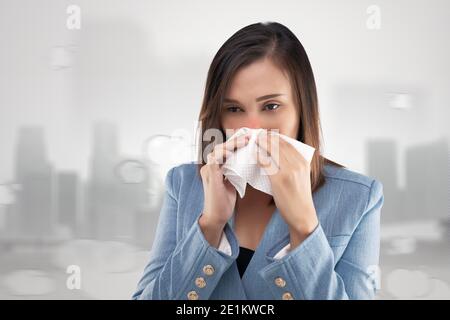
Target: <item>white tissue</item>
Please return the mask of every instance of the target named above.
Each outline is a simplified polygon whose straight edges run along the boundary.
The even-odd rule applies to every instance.
[[[238,149],[229,156],[222,167],[224,175],[236,189],[242,199],[244,197],[247,183],[251,185],[252,187],[268,194],[273,195],[269,177],[263,168],[260,167],[257,162],[257,153],[258,147],[256,143],[257,136],[261,131],[267,129],[254,129],[243,127],[231,136],[228,140],[247,133],[250,132],[251,136],[247,145],[244,147]],[[316,149],[312,147],[288,136],[272,131],[273,134],[277,134],[281,138],[293,145],[300,154],[309,162],[310,162]]]

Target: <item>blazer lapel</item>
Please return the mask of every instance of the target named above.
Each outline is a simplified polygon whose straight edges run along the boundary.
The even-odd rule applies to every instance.
[[[255,274],[264,266],[274,260],[269,257],[272,257],[280,250],[290,242],[289,234],[289,230],[287,225],[284,221],[279,212],[278,208],[276,208],[269,222],[266,227],[259,244],[243,275],[242,280],[245,289],[251,289],[246,292],[255,292],[250,288],[255,286]]]

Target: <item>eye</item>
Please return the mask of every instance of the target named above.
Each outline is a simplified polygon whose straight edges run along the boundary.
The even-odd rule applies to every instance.
[[[226,106],[226,111],[229,112],[230,112],[234,113],[239,112],[240,108],[236,106],[228,106],[227,108]]]
[[[267,106],[269,111],[273,111],[277,110],[280,106],[279,104],[275,103],[270,103],[264,106],[266,108]]]

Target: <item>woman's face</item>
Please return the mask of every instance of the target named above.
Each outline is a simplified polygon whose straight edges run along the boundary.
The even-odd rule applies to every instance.
[[[242,127],[272,129],[278,129],[280,133],[296,139],[297,135],[299,123],[298,109],[295,104],[289,79],[270,59],[265,58],[257,61],[243,68],[237,72],[232,81],[230,88],[225,97],[221,112],[221,123],[224,130],[231,129],[236,130]]]

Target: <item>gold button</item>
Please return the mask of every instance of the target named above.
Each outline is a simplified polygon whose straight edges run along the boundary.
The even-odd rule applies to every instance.
[[[282,295],[282,299],[285,300],[292,300],[294,299],[292,295],[290,294],[292,293],[286,292]]]
[[[204,288],[206,286],[206,282],[204,278],[203,277],[200,277],[196,278],[195,282],[196,286],[200,288]]]
[[[187,295],[188,299],[191,300],[198,300],[198,295],[196,291],[190,291]]]
[[[280,287],[284,287],[286,286],[286,282],[283,278],[279,277],[276,277],[274,283],[275,281],[276,286]]]
[[[203,267],[203,271],[206,275],[211,276],[214,272],[215,271],[212,265],[206,265]]]

